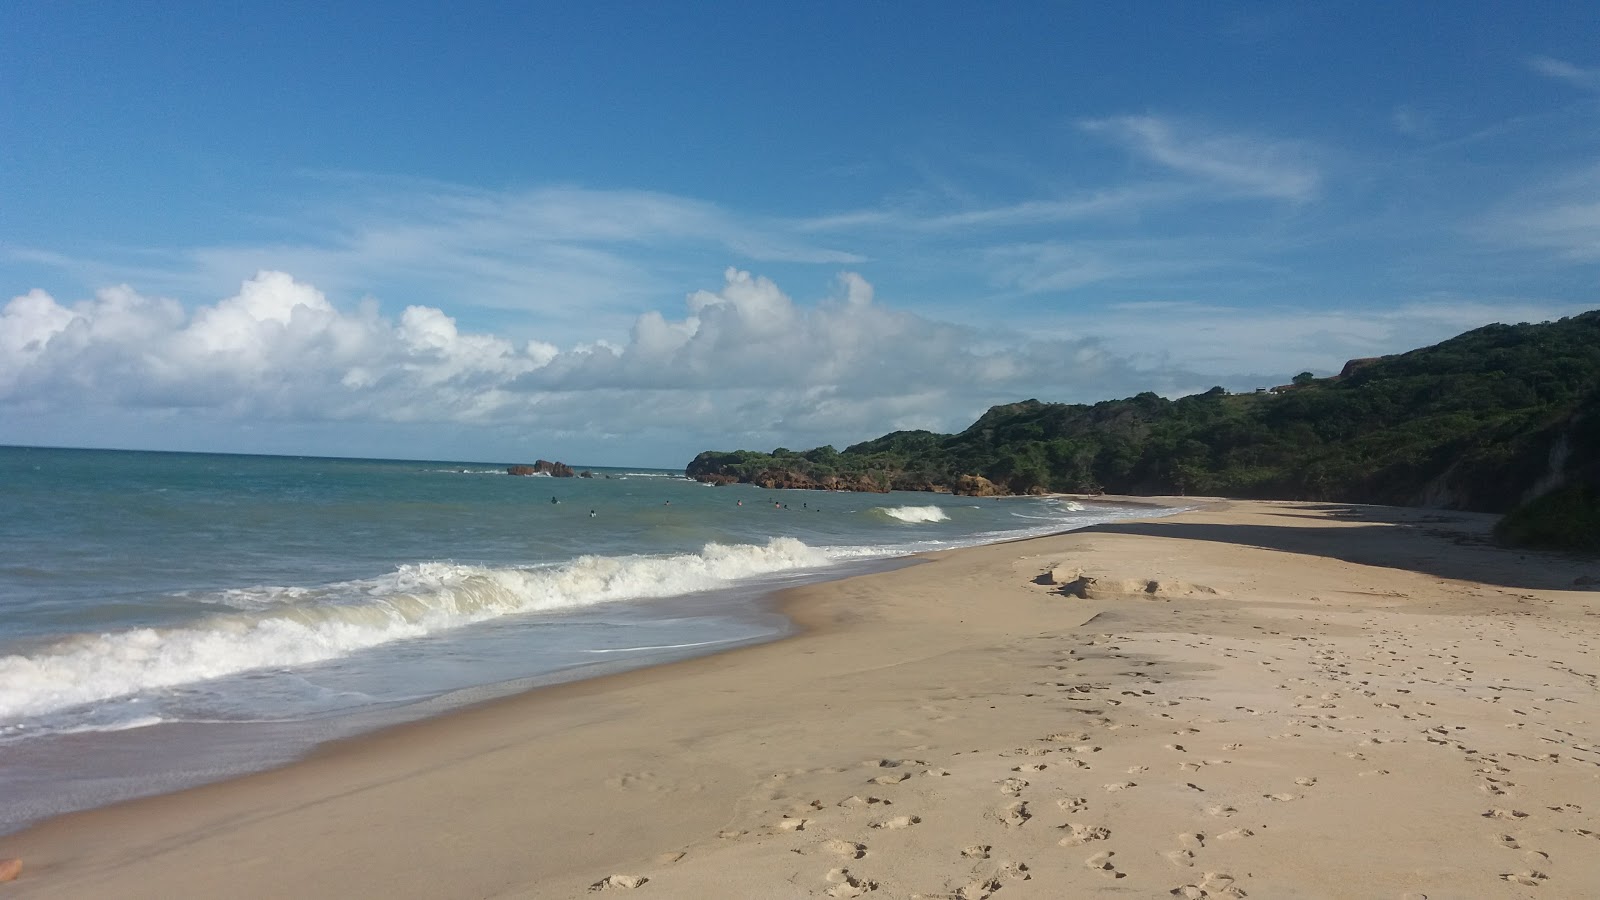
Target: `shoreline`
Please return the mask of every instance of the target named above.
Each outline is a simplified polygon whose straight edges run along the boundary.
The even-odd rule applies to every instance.
[[[458,686],[419,698],[348,709],[331,715],[232,723],[176,719],[126,731],[88,728],[41,735],[42,740],[21,747],[12,757],[8,781],[0,778],[0,794],[12,794],[10,808],[0,808],[0,838],[58,817],[280,768],[317,752],[322,746],[517,694],[575,680],[587,680],[620,670],[654,667],[683,658],[782,639],[794,626],[780,611],[775,596],[788,586],[853,577],[864,572],[889,570],[905,564],[909,555],[835,559],[832,565],[778,581],[770,575],[716,589],[651,600],[617,601],[626,606],[690,604],[669,615],[713,615],[762,623],[760,635],[732,638],[698,649],[638,647],[647,653],[614,653],[548,670]],[[77,756],[85,761],[65,770],[54,761]],[[1106,502],[1101,508],[1113,515],[1129,514]],[[156,761],[141,768],[140,759]]]
[[[1600,595],[1570,587],[1597,565],[1471,544],[1492,517],[1419,510],[1183,498],[1206,506],[1167,518],[1128,520],[1055,535],[925,554],[923,563],[779,592],[795,633],[771,642],[494,699],[330,744],[283,768],[50,819],[0,839],[0,857],[22,857],[26,868],[9,896],[356,896],[576,896],[645,878],[637,896],[989,896],[1052,896],[1111,884],[1146,895],[1228,896],[1229,888],[1270,897],[1338,875],[1363,896],[1421,888],[1474,895],[1530,879],[1549,897],[1599,884],[1600,843],[1544,807],[1600,808],[1600,749],[1590,684],[1547,663],[1549,653],[1580,674],[1596,651]],[[1097,597],[1071,598],[1037,578],[1059,564],[1094,573]],[[1362,804],[1415,794],[1416,807],[1364,821]],[[1442,771],[1439,759],[1452,750],[1507,772]],[[1283,864],[1310,826],[1325,852]],[[1539,679],[1548,701],[1489,690]],[[1384,654],[1410,665],[1408,682],[1392,680]],[[1491,829],[1527,846],[1488,851]],[[1209,832],[1243,829],[1254,837],[1213,844]],[[1449,657],[1490,656],[1444,677]],[[1567,766],[1536,761],[1556,741]],[[1219,855],[1226,867],[1183,866],[1189,860]],[[1252,828],[1204,812],[1221,805]],[[1383,651],[1352,652],[1381,633]],[[1546,710],[1500,707],[1501,696]],[[1463,627],[1500,640],[1465,641]],[[1265,668],[1278,686],[1254,683]]]

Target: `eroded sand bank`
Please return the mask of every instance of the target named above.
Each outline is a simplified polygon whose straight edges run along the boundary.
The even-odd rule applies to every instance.
[[[793,591],[786,606],[809,630],[789,640],[680,664],[539,691],[337,745],[283,770],[59,819],[0,841],[0,856],[22,856],[27,869],[0,894],[19,897],[580,897],[948,897],[1051,898],[1103,892],[1135,897],[1584,897],[1600,895],[1600,594],[1574,580],[1600,576],[1600,564],[1502,551],[1482,543],[1488,517],[1369,507],[1231,502],[1170,518],[936,555],[925,565]],[[1039,576],[1078,569],[1087,577],[1064,589]]]

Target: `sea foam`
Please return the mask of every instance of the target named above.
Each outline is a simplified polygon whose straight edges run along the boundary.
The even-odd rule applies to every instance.
[[[921,506],[875,507],[874,511],[900,522],[912,524],[921,524],[948,521],[950,517],[943,508],[934,505]]]
[[[658,556],[583,556],[562,564],[536,568],[492,568],[435,561],[405,566],[381,577],[309,588],[273,587],[231,590],[205,598],[234,611],[214,614],[179,628],[141,628],[109,633],[73,635],[30,654],[0,657],[0,723],[99,701],[255,669],[294,666],[334,659],[358,650],[508,615],[571,609],[613,601],[666,597],[723,587],[745,578],[830,565],[830,556],[793,538],[775,538],[762,545],[707,544],[699,553]]]

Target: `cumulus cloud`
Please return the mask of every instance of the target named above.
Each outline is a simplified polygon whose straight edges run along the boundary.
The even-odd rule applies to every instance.
[[[465,331],[441,308],[414,305],[389,318],[371,298],[342,309],[315,287],[281,272],[262,271],[225,299],[187,311],[178,303],[115,286],[79,303],[64,304],[40,290],[13,298],[0,312],[0,422],[78,419],[157,424],[175,434],[185,423],[370,428],[457,426],[500,434],[520,430],[547,442],[564,436],[635,443],[674,441],[672,453],[690,446],[803,446],[859,440],[896,429],[959,430],[990,404],[1026,398],[1090,401],[1148,390],[1170,394],[1281,379],[1300,368],[1335,369],[1346,358],[1400,350],[1505,316],[1534,321],[1564,312],[1534,305],[1421,304],[1380,312],[1268,311],[1176,304],[1132,304],[1036,323],[1029,334],[955,326],[884,305],[864,278],[845,272],[829,295],[814,303],[799,303],[766,278],[730,267],[718,289],[690,293],[676,317],[654,311],[638,316],[627,336],[563,346]]]
[[[66,307],[39,290],[11,300],[0,314],[0,346],[9,350],[0,361],[0,401],[25,407],[96,406],[151,408],[213,407],[242,416],[275,418],[383,419],[444,418],[472,415],[482,392],[548,362],[554,351],[535,343],[519,348],[498,337],[458,334],[453,321],[437,309],[409,307],[396,323],[384,319],[370,300],[351,313],[336,309],[320,291],[281,272],[263,272],[243,284],[238,294],[188,314],[173,300],[144,297],[125,286],[102,290],[91,300]]]
[[[970,330],[884,307],[859,275],[841,274],[833,295],[813,305],[798,304],[768,279],[730,268],[720,288],[689,294],[679,319],[653,311],[638,317],[625,342],[597,340],[566,347],[465,332],[440,308],[413,305],[391,320],[369,299],[350,311],[338,309],[321,291],[282,272],[266,271],[243,283],[237,294],[189,313],[174,301],[143,296],[124,286],[103,290],[90,300],[66,306],[40,290],[14,298],[0,314],[0,403],[15,409],[200,409],[250,420],[384,422],[518,423],[532,427],[607,433],[670,425],[716,429],[722,419],[762,430],[952,426],[975,410],[1026,389],[1072,390],[1102,380],[1127,381],[1128,371],[1115,357],[1083,339],[986,348]]]
[[[1089,133],[1100,134],[1129,148],[1135,153],[1172,170],[1247,195],[1300,202],[1314,198],[1319,190],[1321,176],[1306,146],[1292,142],[1216,132],[1163,117],[1148,115],[1130,115],[1084,121],[1079,125]]]

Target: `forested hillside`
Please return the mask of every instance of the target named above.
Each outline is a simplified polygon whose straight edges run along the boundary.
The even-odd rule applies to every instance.
[[[838,451],[828,446],[804,452],[703,452],[687,467],[688,474],[703,481],[854,490],[943,490],[979,494],[1040,493],[1192,494],[1418,505],[1504,513],[1541,496],[1557,518],[1596,528],[1595,497],[1600,467],[1600,310],[1550,323],[1486,326],[1429,347],[1389,357],[1352,361],[1339,376],[1318,379],[1306,374],[1271,392],[1233,395],[1220,388],[1172,401],[1151,393],[1088,405],[1026,401],[994,407],[961,433],[897,432]]]

